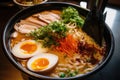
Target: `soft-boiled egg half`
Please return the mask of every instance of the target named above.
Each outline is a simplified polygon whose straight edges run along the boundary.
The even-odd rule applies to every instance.
[[[22,58],[29,58],[35,55],[45,52],[47,52],[47,48],[43,48],[41,45],[41,44],[34,40],[25,40],[20,42],[19,42],[13,46],[15,47],[12,48],[12,52],[15,57]]]
[[[44,53],[39,55],[34,56],[28,60],[27,65],[28,69],[35,72],[42,72],[51,70],[57,63],[58,61],[58,56],[57,56],[53,54],[48,53]]]

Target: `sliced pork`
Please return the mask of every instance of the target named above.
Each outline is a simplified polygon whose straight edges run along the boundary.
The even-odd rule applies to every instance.
[[[26,24],[24,24],[16,23],[14,27],[16,31],[20,32],[21,33],[29,33],[34,30],[38,28],[38,27]]]
[[[55,13],[51,11],[43,11],[43,12],[35,14],[25,19],[20,21],[21,22],[16,23],[14,27],[16,31],[20,32],[21,33],[30,33],[30,32],[43,26],[45,26],[52,22],[60,20],[60,15]]]

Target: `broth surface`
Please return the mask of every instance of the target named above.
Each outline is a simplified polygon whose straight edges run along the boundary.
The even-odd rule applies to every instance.
[[[56,66],[53,67],[51,71],[43,72],[37,74],[40,74],[48,76],[62,78],[67,77],[71,77],[84,74],[93,70],[99,63],[104,58],[105,50],[105,42],[103,42],[103,46],[101,47],[97,44],[96,43],[91,37],[84,32],[83,32],[81,28],[76,28],[76,24],[75,24],[67,23],[69,24],[64,24],[67,26],[68,30],[65,37],[62,38],[58,40],[59,39],[55,40],[59,42],[59,45],[57,46],[53,45],[49,47],[45,47],[46,48],[47,48],[44,54],[48,53],[56,55],[59,58],[57,63]],[[28,32],[29,33],[32,31],[36,30],[45,26],[53,22],[61,20],[61,17],[62,11],[56,10],[52,10],[48,11],[44,11],[33,15],[15,24],[15,31],[11,36],[11,48],[12,48],[17,44],[22,41],[29,40],[34,40],[40,44],[41,44],[43,48],[44,48],[44,46],[42,44],[41,39],[40,41],[36,40],[35,39],[33,36],[28,36]],[[27,64],[28,60],[32,57],[22,59],[18,57],[14,56],[16,59],[23,67],[27,68]],[[15,33],[16,31],[16,35],[15,37]],[[21,28],[22,26],[22,30]],[[30,26],[32,27],[29,27]]]

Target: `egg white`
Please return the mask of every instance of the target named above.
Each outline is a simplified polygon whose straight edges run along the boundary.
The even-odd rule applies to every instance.
[[[27,64],[27,68],[32,71],[37,72],[42,72],[51,70],[57,63],[58,61],[58,56],[57,56],[53,54],[48,53],[44,53],[39,55],[34,56],[28,60]],[[31,64],[36,60],[40,58],[46,58],[49,62],[48,66],[44,69],[40,70],[36,70],[32,69],[32,68]]]
[[[29,58],[35,55],[40,54],[43,52],[46,52],[47,50],[47,49],[42,47],[42,45],[34,40],[25,40],[23,41],[22,41],[14,45],[15,46],[11,49],[13,50],[11,51],[14,56],[18,58]],[[19,47],[23,46],[21,45],[29,42],[34,43],[37,47],[37,48],[33,53],[29,54],[30,53],[26,54],[24,53],[26,52]]]

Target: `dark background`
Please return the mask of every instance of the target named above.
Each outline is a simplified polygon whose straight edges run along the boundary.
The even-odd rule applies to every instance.
[[[107,15],[106,19],[106,23],[108,24],[112,31],[115,39],[115,49],[112,57],[108,64],[101,70],[99,72],[92,76],[88,79],[86,80],[120,80],[120,8],[118,7],[111,6],[107,6],[105,10],[108,12]],[[0,45],[0,80],[22,80],[22,78],[20,72],[12,65],[10,63],[4,55],[1,44]],[[1,42],[2,38],[2,35],[3,29],[6,23],[14,14],[20,10],[17,6],[11,6],[7,7],[2,5],[0,5],[0,37],[1,35],[0,40],[1,43],[2,41]],[[3,1],[11,1],[9,0],[1,0],[0,3]]]

